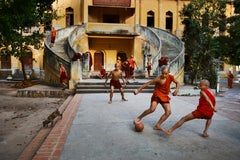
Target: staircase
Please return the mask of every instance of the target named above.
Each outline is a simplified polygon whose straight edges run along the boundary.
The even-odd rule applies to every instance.
[[[104,82],[99,82],[95,81],[97,82],[82,82],[77,84],[76,88],[75,93],[82,93],[80,94],[87,93],[109,93],[110,91],[110,86],[108,82],[106,87],[104,86]],[[141,82],[136,81],[134,82],[129,83],[125,86],[123,85],[124,92],[127,93],[133,93],[135,89],[139,88],[139,87],[145,83],[146,82],[141,81]],[[141,91],[143,93],[152,93],[153,89],[154,89],[154,85],[151,85]],[[119,92],[119,90],[115,88],[114,92]]]
[[[69,74],[72,66],[70,57],[72,57],[76,50],[85,50],[80,47],[85,47],[75,43],[76,39],[83,39],[87,41],[85,30],[85,25],[80,26],[73,26],[68,28],[64,28],[59,30],[58,31],[54,46],[50,47],[49,42],[50,39],[45,41],[45,60],[44,67],[48,72],[45,73],[45,79],[49,82],[55,83],[59,83],[59,79],[58,74],[59,71],[58,66],[59,62],[63,63]],[[156,73],[153,78],[158,75],[158,59],[161,57],[168,57],[169,61],[170,71],[176,78],[181,77],[183,72],[184,58],[184,47],[180,39],[174,35],[164,30],[158,28],[140,27],[139,28],[142,38],[149,42],[153,43],[155,48],[150,50],[154,59],[153,60],[153,72]],[[104,86],[104,80],[97,79],[93,81],[88,79],[84,79],[81,83],[74,84],[76,93],[106,93],[110,91],[109,83],[107,87]],[[132,92],[148,81],[147,79],[138,79],[138,81],[134,81],[126,86],[124,88],[124,92]],[[149,93],[153,91],[153,86],[148,86],[150,87],[146,88],[141,92]],[[117,88],[114,92],[119,92]],[[80,64],[85,67],[84,64]]]

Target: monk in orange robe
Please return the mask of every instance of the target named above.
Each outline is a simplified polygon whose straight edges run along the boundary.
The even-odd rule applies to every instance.
[[[176,85],[176,89],[173,93],[173,96],[176,96],[178,92],[180,85],[178,81],[174,79],[174,76],[169,73],[169,70],[167,66],[163,66],[161,71],[161,75],[158,77],[146,83],[139,88],[134,91],[135,96],[137,94],[143,89],[148,86],[152,84],[155,84],[155,86],[151,100],[151,104],[149,109],[146,110],[133,121],[135,125],[136,124],[139,124],[142,119],[142,118],[155,111],[156,108],[159,102],[161,104],[165,112],[160,118],[158,122],[155,124],[154,129],[158,130],[162,130],[161,125],[170,115],[171,114],[170,103],[169,104],[170,99],[169,95],[170,91],[170,86],[173,81]]]
[[[195,119],[206,119],[205,129],[204,129],[203,133],[203,137],[208,137],[208,129],[210,126],[212,120],[213,114],[213,112],[216,112],[216,107],[215,109],[216,102],[214,94],[213,94],[209,88],[210,83],[209,82],[208,80],[201,80],[200,83],[200,89],[201,89],[200,93],[200,97],[198,106],[196,110],[181,118],[173,127],[168,130],[165,130],[163,127],[162,129],[165,133],[169,135],[172,134],[173,131],[181,126],[186,122]]]
[[[228,88],[232,89],[230,88],[232,88],[234,76],[233,75],[231,72],[232,71],[229,71],[228,78]]]
[[[131,56],[127,61],[129,62],[130,66],[130,77],[131,75],[134,79],[134,74],[135,64],[137,68],[137,66],[136,61],[134,59],[132,54]]]
[[[51,34],[51,43],[55,44],[53,43],[55,43],[56,34],[56,30],[53,26]]]
[[[60,82],[63,86],[63,89],[61,90],[65,90],[67,88],[68,84],[67,85],[68,78],[66,70],[62,64],[60,62],[59,67],[60,72],[59,79],[60,77]]]

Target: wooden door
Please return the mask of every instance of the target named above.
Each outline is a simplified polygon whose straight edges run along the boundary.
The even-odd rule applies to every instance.
[[[95,53],[94,54],[94,71],[100,71],[102,66],[104,65],[103,61],[104,57],[103,59],[103,53],[101,52],[97,52]]]

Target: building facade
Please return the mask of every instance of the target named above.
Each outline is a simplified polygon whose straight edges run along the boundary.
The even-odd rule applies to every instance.
[[[44,46],[50,51],[43,54],[43,50],[35,50],[30,47],[32,57],[26,60],[26,64],[30,74],[34,73],[36,78],[44,78],[48,81],[57,82],[57,63],[61,58],[66,65],[73,84],[81,78],[88,78],[97,74],[103,65],[108,71],[112,70],[114,65],[117,61],[117,57],[121,57],[123,61],[133,55],[138,67],[137,71],[138,75],[144,76],[146,72],[145,64],[149,56],[153,63],[155,69],[151,74],[157,73],[158,60],[162,57],[168,57],[172,62],[175,75],[183,83],[183,67],[184,59],[174,59],[180,55],[182,51],[180,42],[175,37],[181,37],[184,27],[181,22],[179,12],[185,4],[189,3],[189,0],[67,0],[57,0],[53,5],[57,12],[60,18],[51,22],[51,26],[57,29],[56,44],[51,48],[46,41]],[[3,58],[2,56],[0,70],[2,79],[9,74],[16,75],[21,69],[20,63],[14,57]],[[72,68],[80,69],[71,60],[75,52],[80,54],[89,53],[87,58],[88,62],[81,62],[81,75]],[[55,67],[55,71],[48,66],[49,56],[50,52],[60,59],[56,61]],[[233,11],[231,3],[228,7],[228,11],[227,15],[231,15]],[[63,39],[69,45],[59,46]],[[61,49],[64,53],[58,52]],[[44,54],[48,59],[44,59]],[[73,26],[79,26],[74,28]]]

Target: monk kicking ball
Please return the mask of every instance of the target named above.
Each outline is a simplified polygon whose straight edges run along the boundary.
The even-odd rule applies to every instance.
[[[202,136],[204,137],[208,137],[208,129],[210,126],[214,112],[216,112],[217,111],[215,106],[216,104],[215,96],[209,88],[210,84],[208,80],[204,79],[200,81],[200,89],[201,89],[200,93],[200,97],[198,105],[196,109],[192,112],[183,117],[174,125],[168,130],[167,130],[163,128],[162,129],[166,134],[171,135],[174,130],[182,126],[184,123],[194,119],[206,119],[205,129],[204,130]]]
[[[177,95],[180,85],[178,81],[174,79],[174,76],[169,73],[169,68],[166,66],[162,66],[161,71],[161,75],[150,81],[146,83],[139,88],[134,91],[135,96],[136,95],[141,92],[141,90],[152,84],[155,84],[155,86],[151,100],[151,104],[150,107],[141,114],[135,119],[134,120],[134,124],[140,123],[142,118],[155,111],[156,108],[159,102],[161,104],[165,112],[160,118],[158,122],[155,124],[154,129],[157,130],[161,130],[161,124],[169,117],[171,113],[170,104],[170,99],[169,95],[170,91],[170,86],[173,81],[176,85],[176,90],[172,93],[174,97],[175,96]]]

